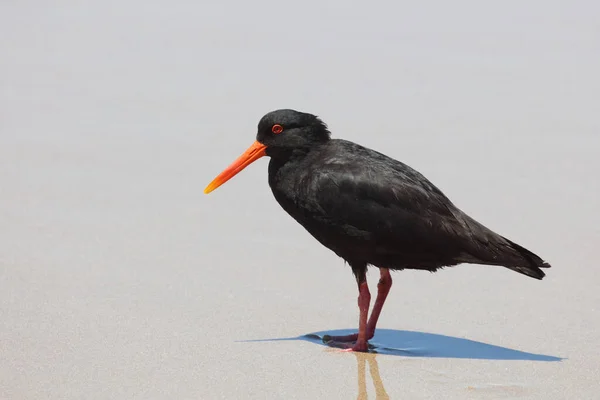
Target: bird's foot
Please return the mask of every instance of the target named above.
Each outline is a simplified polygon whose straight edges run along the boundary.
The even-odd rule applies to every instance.
[[[367,341],[357,341],[358,335],[336,336],[325,335],[323,338],[323,342],[327,345],[331,347],[342,349],[341,351],[346,352],[368,352],[370,347]]]
[[[340,342],[344,343],[351,342],[356,342],[358,339],[358,335],[357,333],[355,334],[348,335],[342,336],[336,336],[324,335],[322,339],[324,343],[335,342]]]
[[[351,347],[341,350],[344,352],[369,352],[369,350],[370,346],[369,346],[368,342],[364,341],[362,342],[357,342]]]
[[[349,352],[369,352],[370,347],[366,341],[362,341],[364,342],[357,342],[350,348],[342,350],[342,351]]]

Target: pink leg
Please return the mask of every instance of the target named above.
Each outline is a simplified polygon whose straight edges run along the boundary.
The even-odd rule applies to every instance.
[[[381,276],[378,285],[378,294],[370,317],[366,326],[365,341],[370,340],[374,335],[377,323],[385,301],[392,285],[392,279],[388,269],[380,268],[380,274]],[[327,342],[357,342],[358,344],[360,333],[360,324],[359,327],[359,333],[343,336],[329,336],[327,335],[322,339]],[[362,286],[364,283],[368,294],[367,309],[370,302],[370,293],[368,293],[368,285],[367,287],[366,282],[360,284],[359,289],[359,309],[361,312],[361,322],[362,320],[362,311],[361,304]]]
[[[371,297],[366,280],[360,284],[359,289],[358,305],[360,314],[359,315],[359,328],[358,337],[355,344],[352,348],[353,351],[357,351],[366,352],[368,349],[367,340],[367,321],[370,302]]]
[[[368,322],[367,331],[367,340],[371,339],[374,335],[376,328],[377,322],[388,294],[392,285],[392,279],[390,274],[389,269],[380,268],[380,279],[378,285],[378,292],[376,300]]]

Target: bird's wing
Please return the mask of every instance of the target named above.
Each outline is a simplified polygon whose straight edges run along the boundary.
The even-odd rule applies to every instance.
[[[304,182],[298,182],[297,193],[302,193],[295,200],[303,204],[296,204],[310,220],[321,221],[314,233],[324,230],[344,242],[352,236],[361,240],[350,243],[368,243],[377,254],[401,255],[406,265],[411,260],[425,269],[434,269],[439,266],[463,262],[503,265],[522,273],[541,279],[544,275],[540,269],[550,266],[536,255],[492,231],[462,212],[436,187],[417,171],[402,163],[370,150],[357,147],[351,154],[333,155],[322,162],[311,165],[304,173]]]
[[[461,213],[440,190],[419,173],[406,165],[395,160],[378,158],[371,156],[367,159],[357,156],[342,161],[336,160],[311,171],[313,190],[309,190],[310,195],[303,206],[314,216],[346,231],[362,232],[375,240],[412,242],[426,244],[426,242],[457,238],[464,227],[459,217]]]

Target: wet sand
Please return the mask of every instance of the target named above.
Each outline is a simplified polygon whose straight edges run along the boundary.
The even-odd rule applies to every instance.
[[[0,399],[151,398],[248,399],[315,398],[590,399],[599,393],[600,296],[595,247],[600,243],[599,125],[597,118],[600,60],[592,5],[559,9],[545,3],[487,8],[461,2],[429,8],[401,8],[391,5],[366,10],[346,8],[345,3],[293,7],[268,2],[213,5],[162,5],[142,2],[65,6],[6,2],[0,6],[1,91],[0,102]],[[267,160],[261,160],[207,197],[202,188],[253,141],[257,122],[266,111],[287,106],[321,115],[334,134],[390,154],[421,171],[472,217],[546,258],[554,266],[542,282],[496,267],[460,266],[433,274],[413,271],[397,272],[373,344],[378,354],[347,354],[323,345],[317,335],[357,327],[356,286],[348,265],[319,244],[277,205],[267,185]],[[368,279],[374,292],[378,273],[371,271]]]

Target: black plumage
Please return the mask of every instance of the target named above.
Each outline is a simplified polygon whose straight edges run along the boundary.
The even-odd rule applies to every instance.
[[[365,276],[368,265],[382,269],[382,281],[387,270],[417,269],[431,271],[463,263],[469,263],[502,266],[533,278],[542,279],[545,275],[541,268],[551,267],[534,253],[487,228],[460,210],[433,184],[421,174],[407,165],[378,152],[345,140],[331,138],[327,125],[316,116],[291,110],[277,110],[267,114],[259,121],[256,147],[271,159],[268,167],[269,185],[278,203],[317,240],[349,263],[360,285],[366,283]],[[207,192],[212,190],[249,164],[252,160],[223,179],[223,174],[207,187]],[[365,346],[357,335],[354,350],[364,350]]]

